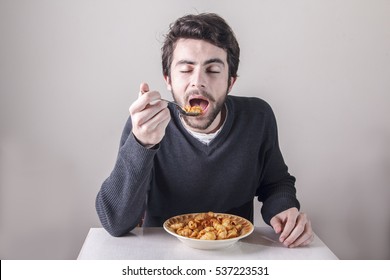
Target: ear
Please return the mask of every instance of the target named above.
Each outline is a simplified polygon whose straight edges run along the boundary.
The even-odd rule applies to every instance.
[[[172,91],[172,88],[171,79],[168,75],[164,75],[164,80],[165,80],[168,91]]]
[[[230,93],[231,89],[232,91],[233,86],[235,83],[237,79],[237,77],[231,77],[230,80],[230,85],[228,89],[228,93]]]

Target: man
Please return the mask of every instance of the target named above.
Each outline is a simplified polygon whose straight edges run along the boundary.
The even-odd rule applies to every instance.
[[[130,116],[125,126],[115,167],[110,175],[104,182],[97,196],[96,209],[103,226],[113,236],[122,236],[137,226],[144,217],[143,226],[161,226],[166,219],[179,214],[211,211],[235,214],[253,221],[253,200],[256,196],[263,204],[261,212],[264,220],[280,235],[280,241],[287,247],[305,246],[313,240],[313,234],[310,222],[306,215],[298,210],[300,206],[296,197],[295,178],[289,174],[278,145],[276,121],[270,106],[261,99],[228,96],[236,81],[240,49],[233,32],[224,20],[217,15],[209,13],[180,17],[171,27],[162,49],[163,75],[175,101],[182,106],[200,106],[204,112],[199,116],[181,116],[175,107],[162,100],[159,92],[150,89],[148,84],[142,82],[138,99],[130,106]]]

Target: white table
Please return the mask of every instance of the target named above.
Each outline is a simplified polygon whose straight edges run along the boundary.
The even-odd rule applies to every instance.
[[[82,247],[78,257],[79,260],[123,260],[132,259],[136,260],[159,259],[166,260],[187,259],[191,260],[218,259],[256,259],[279,260],[299,259],[303,260],[316,259],[316,260],[329,259],[335,260],[337,258],[329,248],[316,235],[314,240],[309,246],[289,249],[285,247],[277,240],[278,236],[268,227],[256,227],[252,234],[227,248],[216,250],[201,250],[191,248],[181,242],[175,237],[165,232],[163,228],[137,228],[125,236],[121,237],[112,237],[102,228],[91,228]]]

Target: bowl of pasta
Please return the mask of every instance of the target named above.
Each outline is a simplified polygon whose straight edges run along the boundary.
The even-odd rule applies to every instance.
[[[170,234],[176,237],[187,246],[198,249],[211,250],[225,248],[231,246],[241,239],[246,237],[252,233],[254,229],[253,225],[250,221],[238,216],[230,214],[208,212],[206,213],[194,213],[175,216],[165,221],[163,225],[164,229]]]

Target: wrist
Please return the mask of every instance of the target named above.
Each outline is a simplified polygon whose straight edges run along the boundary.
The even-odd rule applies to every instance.
[[[142,146],[147,149],[151,149],[155,148],[158,144],[151,144],[145,143],[137,138],[134,134],[133,132],[134,139]]]

